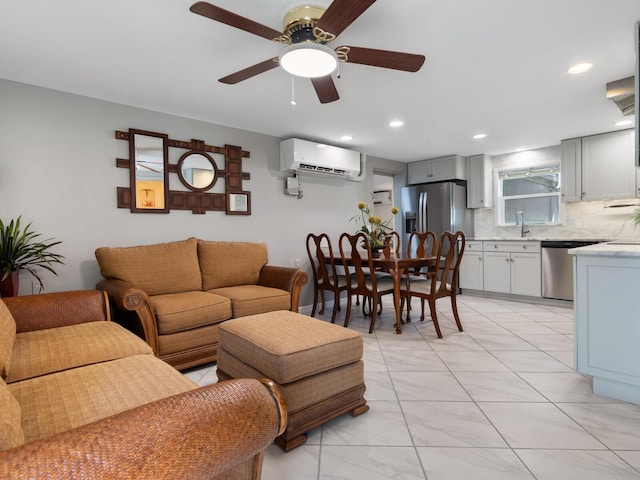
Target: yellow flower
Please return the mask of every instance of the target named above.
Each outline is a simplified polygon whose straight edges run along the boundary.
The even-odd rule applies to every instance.
[[[371,214],[371,208],[364,202],[360,202],[356,205],[361,214],[352,217],[351,221],[359,221],[362,225],[359,230],[367,236],[369,245],[372,247],[380,247],[384,245],[386,236],[394,229],[389,226],[393,219],[393,215],[395,215],[400,211],[395,206],[390,209],[392,215],[389,219],[385,221],[381,218]]]

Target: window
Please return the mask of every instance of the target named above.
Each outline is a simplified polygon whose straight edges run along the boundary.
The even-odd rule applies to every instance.
[[[559,164],[547,167],[535,168],[523,170],[508,170],[499,172],[498,215],[498,225],[516,225],[518,217],[517,212],[523,212],[526,224],[554,224],[560,222],[560,169]]]

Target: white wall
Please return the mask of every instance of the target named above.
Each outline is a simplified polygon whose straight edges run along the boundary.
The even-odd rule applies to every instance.
[[[126,246],[178,240],[193,236],[210,240],[255,241],[268,243],[270,264],[294,267],[296,259],[301,259],[303,269],[308,266],[304,242],[308,232],[326,232],[336,240],[341,232],[358,230],[349,220],[356,212],[357,201],[370,201],[373,170],[396,174],[395,183],[401,187],[405,185],[406,164],[372,157],[367,158],[367,177],[363,182],[302,178],[303,199],[284,195],[284,174],[279,171],[279,138],[41,88],[0,80],[0,218],[6,222],[20,215],[42,234],[41,239],[52,237],[63,242],[55,251],[65,256],[65,264],[56,267],[58,278],[43,270],[42,277],[47,291],[93,288],[101,278],[93,251],[100,246]],[[115,166],[115,158],[128,158],[128,142],[115,139],[115,131],[131,128],[167,133],[171,139],[187,140],[200,139],[211,145],[237,145],[250,152],[250,158],[243,159],[243,170],[251,174],[251,180],[243,182],[243,188],[251,192],[252,216],[229,216],[217,211],[195,216],[189,211],[175,210],[168,214],[133,214],[127,209],[117,209],[116,186],[129,187],[129,171]],[[32,293],[32,277],[22,272],[20,294]],[[175,164],[185,150],[169,148],[170,162]],[[181,188],[176,174],[171,174],[171,188]],[[310,303],[310,288],[307,284],[302,304]],[[214,109],[216,100],[208,99]]]
[[[529,226],[530,233],[526,236],[537,238],[565,239],[623,239],[640,238],[640,229],[634,228],[631,220],[637,207],[607,208],[611,202],[600,201],[584,202],[561,203],[562,224],[554,226]],[[498,203],[495,196],[495,172],[507,169],[527,168],[554,163],[560,163],[560,145],[533,150],[497,156],[493,157],[494,187],[494,204]],[[476,209],[474,217],[475,225],[475,238],[511,238],[520,236],[520,226],[514,227],[496,227],[495,208],[489,209]],[[635,203],[640,203],[639,199],[631,199]]]

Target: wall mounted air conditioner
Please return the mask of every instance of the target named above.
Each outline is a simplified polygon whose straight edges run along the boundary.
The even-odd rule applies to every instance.
[[[281,141],[280,148],[281,171],[291,170],[301,173],[319,174],[347,179],[356,179],[360,173],[360,153],[355,151],[295,138]]]

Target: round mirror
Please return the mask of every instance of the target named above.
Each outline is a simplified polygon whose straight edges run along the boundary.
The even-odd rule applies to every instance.
[[[186,153],[180,158],[177,166],[179,177],[183,184],[192,191],[206,191],[213,187],[217,178],[217,169],[213,160],[209,155],[203,152],[190,151]]]

